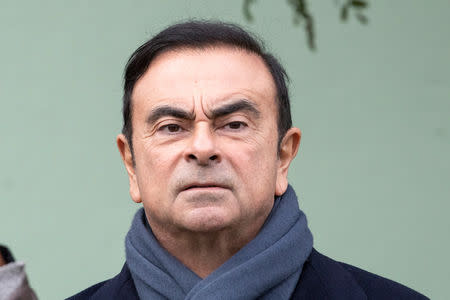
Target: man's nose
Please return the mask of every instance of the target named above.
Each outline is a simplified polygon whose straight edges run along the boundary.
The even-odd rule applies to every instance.
[[[217,147],[216,141],[213,133],[207,124],[198,124],[194,130],[185,151],[184,155],[185,159],[189,162],[195,162],[200,165],[206,166],[212,163],[216,163],[220,162],[221,156]]]

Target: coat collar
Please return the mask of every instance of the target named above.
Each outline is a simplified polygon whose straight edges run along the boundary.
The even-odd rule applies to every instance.
[[[367,296],[350,273],[339,263],[321,254],[313,249],[309,257],[303,267],[302,273],[292,297],[292,299],[367,299]],[[126,263],[125,263],[120,273],[112,279],[107,281],[93,294],[91,299],[95,300],[102,299],[125,299],[130,300],[139,299],[131,274]]]
[[[350,300],[354,299],[363,300],[368,298],[364,291],[359,285],[351,274],[339,263],[319,253],[313,248],[311,253],[303,268],[302,273],[292,297],[292,299],[345,299]]]

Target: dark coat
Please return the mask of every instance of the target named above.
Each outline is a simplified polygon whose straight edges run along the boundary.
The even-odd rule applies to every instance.
[[[321,254],[314,249],[305,263],[298,283],[291,299],[343,299],[347,300],[356,299],[394,299],[398,300],[405,299],[428,299],[428,298],[400,284],[368,272],[347,264],[335,261]],[[120,273],[111,279],[97,284],[67,299],[70,300],[80,300],[85,299],[98,300],[102,299],[129,300],[139,299],[131,274],[126,263],[125,263]]]

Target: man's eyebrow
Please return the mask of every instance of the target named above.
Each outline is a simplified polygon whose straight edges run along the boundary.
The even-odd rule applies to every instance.
[[[195,115],[191,112],[189,112],[179,108],[170,106],[168,105],[162,105],[164,106],[159,106],[153,109],[150,113],[147,118],[147,123],[149,124],[153,124],[159,119],[163,117],[169,116],[181,119],[191,120],[195,120]]]
[[[257,108],[255,104],[250,101],[246,99],[240,99],[232,102],[216,108],[212,109],[211,114],[209,117],[213,119],[228,115],[239,111],[246,111],[251,113],[257,118],[259,118],[260,114],[260,112]]]

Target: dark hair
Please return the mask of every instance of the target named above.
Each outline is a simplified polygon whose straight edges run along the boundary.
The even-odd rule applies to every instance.
[[[275,57],[269,53],[265,51],[263,43],[237,25],[222,22],[204,21],[189,21],[170,26],[162,31],[139,47],[131,56],[128,61],[126,67],[124,77],[123,116],[123,127],[122,132],[127,139],[132,153],[133,153],[132,142],[132,101],[131,97],[135,84],[147,70],[151,62],[158,55],[166,51],[184,48],[194,48],[203,49],[216,46],[227,46],[249,51],[258,55],[263,59],[273,78],[276,87],[278,112],[277,124],[278,130],[278,148],[286,132],[291,128],[292,124],[288,91],[286,83],[288,77],[284,69]]]

